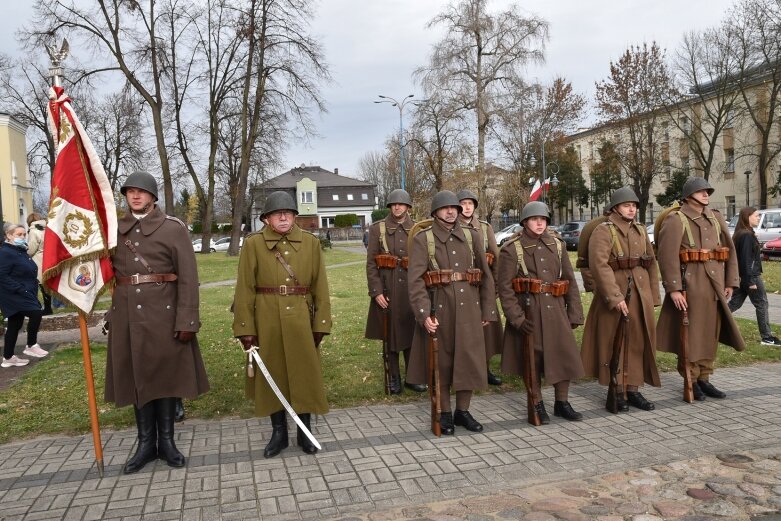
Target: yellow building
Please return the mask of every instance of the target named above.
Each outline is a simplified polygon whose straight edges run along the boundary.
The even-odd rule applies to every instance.
[[[4,222],[25,223],[28,215],[32,210],[33,189],[29,181],[29,176],[25,135],[27,127],[12,116],[5,113],[0,113],[0,214]]]

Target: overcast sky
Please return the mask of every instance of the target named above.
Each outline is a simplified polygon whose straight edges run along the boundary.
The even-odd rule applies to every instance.
[[[292,142],[287,149],[283,171],[300,164],[319,165],[329,170],[338,168],[341,175],[356,176],[360,158],[369,151],[382,149],[387,136],[398,131],[398,110],[393,106],[373,104],[379,93],[399,99],[411,93],[421,97],[422,91],[414,85],[410,74],[415,68],[427,63],[432,43],[441,37],[441,29],[427,29],[425,24],[449,3],[444,0],[321,0],[311,32],[321,38],[334,80],[334,84],[322,88],[329,112],[315,119],[320,138],[313,139],[308,146]],[[518,2],[523,10],[545,18],[550,23],[550,39],[547,48],[545,65],[528,72],[545,84],[557,76],[562,76],[573,83],[574,88],[592,100],[595,82],[607,77],[610,60],[615,61],[629,45],[656,41],[672,55],[678,46],[684,33],[713,26],[720,22],[733,0],[527,0]],[[13,33],[30,15],[29,0],[5,1],[0,19],[0,50],[15,53],[16,43]],[[512,3],[505,0],[492,0],[488,8],[493,11]]]

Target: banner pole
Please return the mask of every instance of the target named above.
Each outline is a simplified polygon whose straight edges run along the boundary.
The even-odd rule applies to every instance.
[[[104,471],[103,454],[95,392],[93,371],[86,316],[82,311],[79,311],[79,320],[84,368],[89,405],[91,424],[95,454],[95,458],[99,476],[103,479]]]

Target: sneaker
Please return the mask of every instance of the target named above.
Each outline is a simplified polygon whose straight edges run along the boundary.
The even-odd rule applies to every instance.
[[[32,346],[28,346],[23,350],[23,354],[34,357],[39,358],[45,357],[49,354],[48,351],[42,349],[37,343]]]
[[[27,365],[30,361],[26,359],[21,359],[14,355],[10,359],[3,358],[2,364],[0,362],[0,367],[6,368],[11,367],[19,367]]]
[[[771,337],[764,339],[761,340],[761,344],[764,345],[781,346],[781,339],[775,336],[771,336]]]

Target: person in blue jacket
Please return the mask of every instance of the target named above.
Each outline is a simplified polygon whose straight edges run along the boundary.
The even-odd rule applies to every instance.
[[[37,336],[43,314],[42,307],[37,297],[38,290],[37,267],[34,261],[27,254],[27,236],[24,226],[5,222],[3,230],[5,241],[0,249],[0,311],[9,322],[5,333],[3,357],[0,368],[27,366],[30,360],[17,357],[14,352],[19,333],[24,322],[24,318],[28,316],[27,343],[23,354],[34,357],[42,357],[49,354],[37,344]]]

